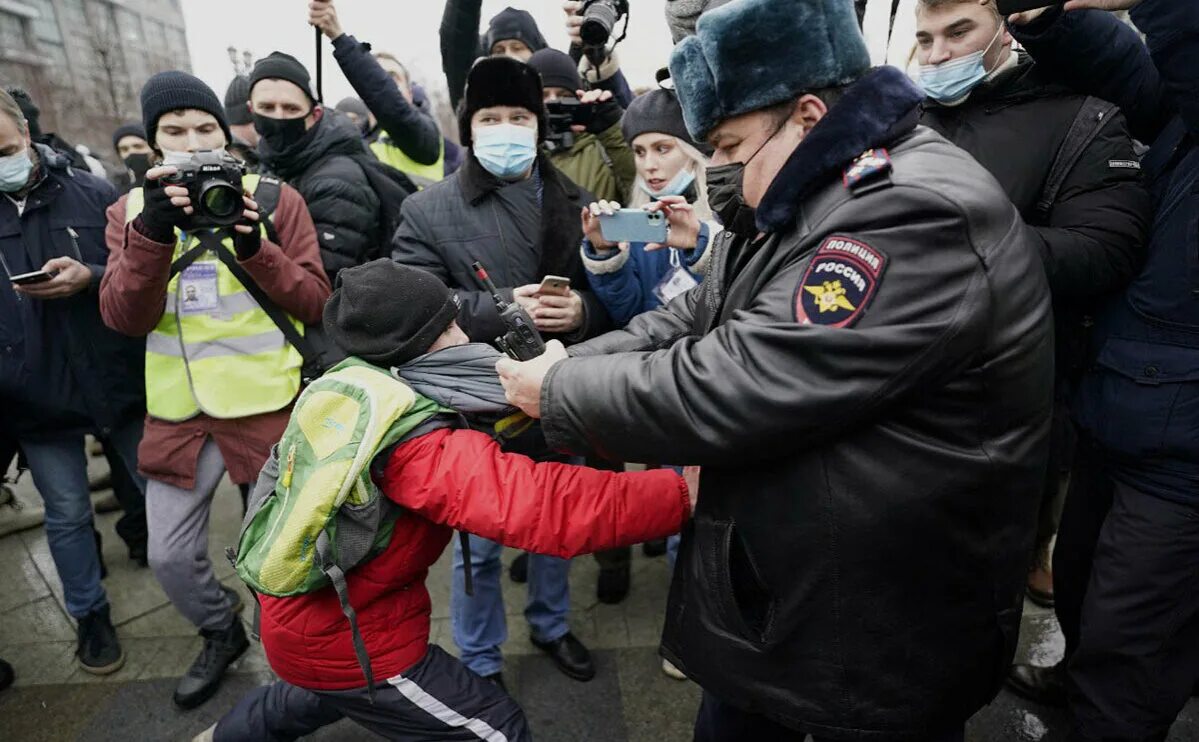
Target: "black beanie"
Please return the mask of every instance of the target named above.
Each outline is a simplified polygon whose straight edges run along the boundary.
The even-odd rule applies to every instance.
[[[323,323],[326,333],[346,353],[381,367],[399,366],[425,353],[458,315],[459,299],[439,278],[425,270],[399,264],[388,258],[380,258],[365,264],[341,270],[337,276],[335,289],[324,310]]]
[[[554,49],[547,49],[536,51],[527,63],[539,73],[544,87],[558,87],[568,89],[572,94],[579,89],[584,89],[576,64],[569,55]]]
[[[675,137],[686,143],[696,146],[691,138],[684,121],[682,110],[674,91],[658,88],[645,93],[635,98],[625,111],[621,120],[621,129],[625,141],[630,144],[639,135],[650,132],[667,134]]]
[[[469,72],[462,101],[459,110],[459,133],[462,146],[467,147],[471,145],[471,118],[479,109],[495,106],[523,107],[535,114],[538,121],[538,141],[544,141],[547,131],[546,113],[543,101],[541,80],[536,70],[524,63],[510,57],[498,56],[479,58]]]
[[[548,46],[533,17],[528,11],[508,7],[490,20],[489,27],[482,40],[483,48],[480,52],[481,56],[491,56],[491,50],[497,42],[512,39],[520,40],[532,51],[536,52]]]
[[[250,83],[247,93],[247,97],[257,83],[265,79],[280,79],[293,83],[303,91],[314,105],[317,100],[311,88],[311,82],[309,73],[302,63],[294,57],[282,52],[276,51],[256,62],[250,76]]]
[[[112,137],[113,149],[116,150],[121,139],[131,135],[142,139],[148,141],[145,129],[140,122],[128,122],[118,127],[114,132]]]
[[[359,116],[363,120],[367,119],[370,113],[368,108],[364,102],[360,99],[355,97],[347,97],[336,103],[335,110],[345,113],[353,113]]]
[[[43,136],[40,127],[40,111],[26,90],[18,87],[9,87],[5,91],[14,99],[27,123],[30,136],[35,142]]]
[[[231,125],[246,125],[254,123],[248,106],[250,86],[250,79],[244,75],[236,75],[230,83],[225,94],[224,103],[227,119]]]
[[[179,110],[194,109],[204,111],[214,116],[229,141],[233,141],[224,109],[213,90],[201,80],[185,72],[173,70],[158,73],[149,78],[142,88],[140,96],[144,127],[149,145],[154,146],[157,124],[160,117],[166,113]]]

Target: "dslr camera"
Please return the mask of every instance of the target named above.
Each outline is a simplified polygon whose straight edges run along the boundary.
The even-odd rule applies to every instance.
[[[571,129],[571,125],[590,126],[594,117],[595,106],[581,103],[577,98],[565,98],[546,103],[548,135],[546,141],[547,148],[551,152],[565,151],[574,146],[576,135]]]
[[[186,187],[194,211],[188,221],[188,228],[204,228],[232,226],[241,220],[245,207],[243,199],[242,179],[245,169],[241,162],[227,153],[210,150],[201,150],[192,154],[191,158],[181,163],[172,163],[177,169],[177,173],[161,178],[162,184]]]
[[[586,0],[581,12],[583,20],[580,30],[583,52],[597,68],[601,65],[606,54],[606,47],[619,20],[623,17],[625,22],[623,31],[617,42],[623,39],[627,32],[629,8],[629,0]]]

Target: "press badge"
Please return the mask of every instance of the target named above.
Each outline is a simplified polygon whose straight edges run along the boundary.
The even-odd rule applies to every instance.
[[[671,268],[659,283],[654,287],[653,292],[655,296],[664,306],[678,296],[699,285],[698,281],[686,270],[682,267],[678,250],[669,247]]]
[[[218,281],[218,271],[215,263],[194,263],[180,272],[177,288],[179,313],[184,315],[216,312],[219,304]]]

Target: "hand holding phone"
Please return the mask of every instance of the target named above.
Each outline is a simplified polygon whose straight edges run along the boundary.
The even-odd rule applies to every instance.
[[[545,295],[557,295],[564,296],[569,294],[571,281],[569,277],[546,275],[540,283],[538,294]]]
[[[25,286],[48,282],[57,275],[57,271],[49,271],[40,270],[19,274],[10,277],[11,283],[21,286]]]
[[[600,213],[599,220],[601,233],[605,241],[612,243],[627,242],[650,243],[665,243],[668,235],[667,218],[660,212],[649,212],[642,209],[621,209],[612,214]]]

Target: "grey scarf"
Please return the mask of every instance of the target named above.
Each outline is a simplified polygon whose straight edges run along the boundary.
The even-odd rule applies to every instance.
[[[490,414],[516,412],[508,402],[495,369],[496,362],[502,354],[490,345],[479,342],[446,348],[420,356],[399,367],[391,367],[391,373],[409,385],[418,393],[436,402],[466,415]]]

